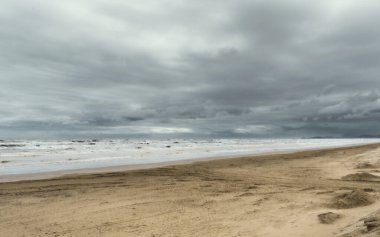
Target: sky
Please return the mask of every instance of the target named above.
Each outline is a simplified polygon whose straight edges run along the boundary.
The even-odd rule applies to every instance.
[[[155,138],[284,138],[321,136],[352,137],[368,134],[380,134],[380,8],[380,2],[375,0],[323,0],[319,1],[271,0],[100,0],[2,0],[0,7],[0,138],[72,138],[76,137]]]

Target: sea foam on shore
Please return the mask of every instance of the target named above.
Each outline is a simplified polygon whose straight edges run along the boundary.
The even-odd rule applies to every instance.
[[[108,167],[126,165],[137,165],[150,164],[216,157],[222,157],[246,155],[253,155],[276,152],[284,152],[304,150],[366,144],[380,142],[380,139],[275,139],[271,140],[253,139],[216,139],[214,140],[83,140],[71,141],[67,140],[53,141],[24,140],[12,141],[0,141],[0,175],[28,174],[71,170],[101,168]]]

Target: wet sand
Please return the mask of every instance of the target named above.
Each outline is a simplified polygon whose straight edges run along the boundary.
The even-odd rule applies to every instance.
[[[0,236],[148,236],[272,236],[380,236],[380,202],[378,198],[380,190],[380,143],[356,147],[306,151],[288,154],[279,154],[206,161],[147,169],[88,174],[74,174],[58,178],[0,184]]]

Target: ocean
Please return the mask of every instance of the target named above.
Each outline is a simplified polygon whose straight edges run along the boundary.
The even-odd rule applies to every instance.
[[[67,171],[133,165],[157,164],[165,162],[177,162],[196,159],[198,160],[214,158],[264,154],[269,153],[288,152],[305,150],[309,149],[330,148],[375,143],[380,142],[380,139],[264,139],[221,139],[199,140],[188,140],[175,139],[171,140],[78,140],[74,141],[70,140],[8,140],[0,142],[0,176],[33,174],[46,172]]]

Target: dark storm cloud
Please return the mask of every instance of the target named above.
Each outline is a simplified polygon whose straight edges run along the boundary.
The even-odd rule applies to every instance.
[[[380,134],[377,124],[380,117],[380,67],[380,31],[374,26],[380,19],[380,4],[369,0],[359,2],[351,0],[323,1],[223,1],[104,1],[45,1],[10,0],[0,3],[0,132],[3,137],[67,137],[84,136],[125,137],[146,136],[167,137],[175,136],[192,137],[285,137],[318,136],[357,136],[363,134]]]

